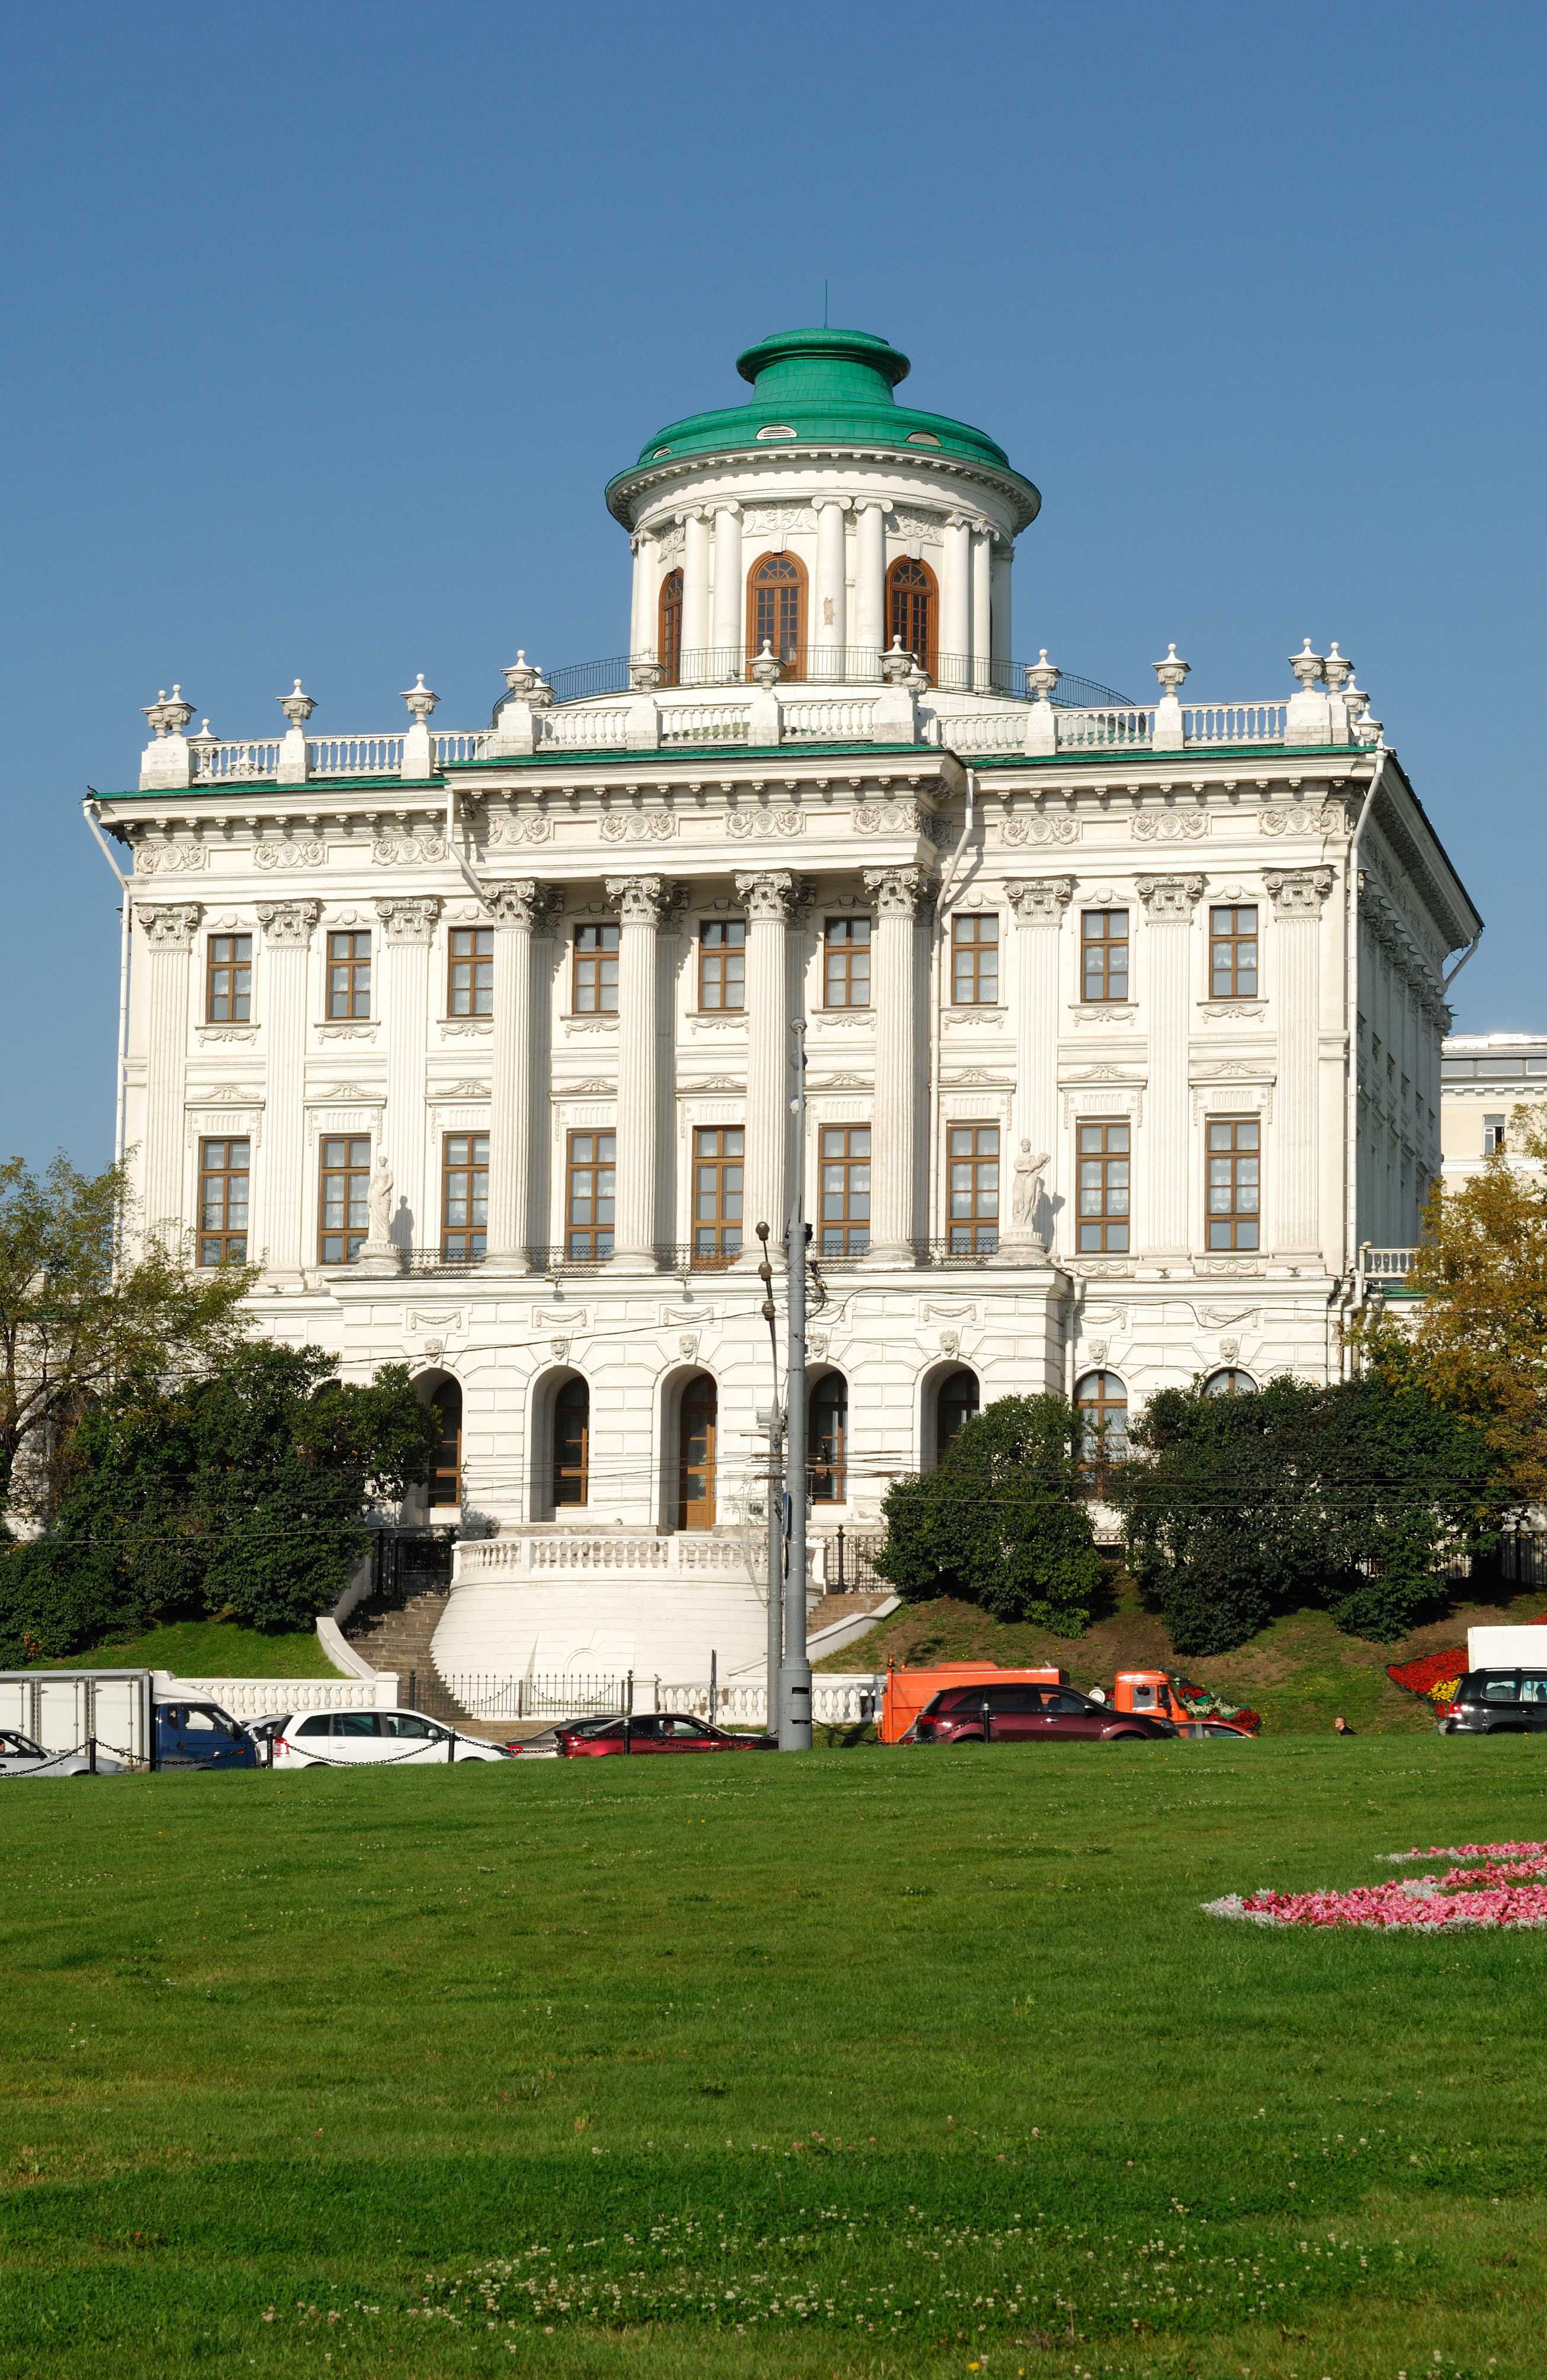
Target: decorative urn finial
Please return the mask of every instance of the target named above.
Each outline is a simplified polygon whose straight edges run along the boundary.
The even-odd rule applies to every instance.
[[[175,685],[170,701],[163,697],[161,707],[168,734],[180,735],[194,715],[195,706],[182,698],[180,686]]]
[[[771,689],[777,682],[782,671],[782,662],[772,654],[768,641],[766,638],[761,652],[750,663],[751,674],[758,685],[766,690]]]
[[[1162,662],[1152,665],[1166,697],[1177,699],[1186,678],[1190,673],[1190,665],[1178,658],[1175,642],[1169,642],[1166,659]]]
[[[1324,658],[1312,652],[1310,638],[1306,636],[1301,653],[1289,657],[1289,665],[1299,682],[1302,692],[1310,694],[1316,684],[1323,679],[1326,669],[1326,662]]]
[[[1355,674],[1355,664],[1340,655],[1337,641],[1333,640],[1323,666],[1325,681],[1333,693],[1336,694],[1351,682]]]
[[[1048,662],[1047,650],[1040,648],[1038,663],[1025,666],[1024,673],[1026,686],[1034,700],[1049,701],[1062,674],[1059,668]]]
[[[423,672],[417,674],[415,688],[402,691],[402,696],[417,725],[426,725],[439,701],[438,695],[426,687]]]
[[[900,636],[894,635],[893,646],[881,654],[881,664],[884,676],[888,684],[905,683],[915,665],[915,657],[901,648]]]
[[[292,729],[303,729],[316,707],[316,700],[303,692],[301,680],[298,676],[294,682],[293,691],[287,696],[276,698]]]

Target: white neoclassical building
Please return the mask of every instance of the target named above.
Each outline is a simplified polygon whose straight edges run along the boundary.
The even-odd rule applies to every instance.
[[[444,731],[421,677],[396,730],[320,734],[300,685],[279,703],[286,729],[238,742],[199,732],[179,689],[155,702],[137,788],[96,798],[91,821],[133,856],[122,1124],[148,1217],[190,1235],[201,1262],[260,1260],[259,1313],[276,1339],[322,1343],[349,1377],[406,1360],[446,1421],[429,1511],[467,1529],[437,1652],[444,1670],[518,1672],[572,1662],[694,1676],[762,1655],[761,1422],[776,1395],[754,1225],[780,1240],[798,1168],[812,1224],[811,1475],[817,1577],[837,1530],[873,1527],[888,1478],[926,1463],[977,1404],[1009,1392],[1062,1389],[1116,1427],[1165,1383],[1336,1374],[1362,1246],[1406,1247],[1439,1154],[1445,961],[1474,943],[1481,923],[1345,658],[1303,650],[1261,698],[1194,701],[1173,648],[1144,700],[1012,659],[1013,560],[1041,498],[982,431],[897,403],[907,359],[877,337],[802,330],[741,357],[751,401],[671,424],[606,490],[633,560],[628,653],[545,677],[519,657],[489,728]],[[804,1117],[792,1111],[797,1040],[806,1056]]]

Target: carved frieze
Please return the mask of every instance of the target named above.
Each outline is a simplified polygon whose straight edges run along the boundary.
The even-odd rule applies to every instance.
[[[370,845],[372,862],[382,865],[400,864],[407,865],[441,862],[447,857],[447,847],[443,837],[432,832],[380,836]]]
[[[1134,835],[1141,841],[1166,840],[1169,841],[1199,839],[1208,832],[1208,815],[1204,810],[1164,810],[1137,812],[1132,820]]]
[[[727,833],[733,838],[743,839],[795,836],[804,832],[805,821],[801,811],[793,807],[776,808],[760,805],[729,811],[725,821]]]
[[[918,802],[893,800],[888,797],[858,803],[852,813],[854,829],[862,833],[890,833],[930,836],[933,814]]]
[[[629,841],[660,841],[672,838],[677,833],[677,820],[673,814],[664,811],[630,811],[603,813],[600,822],[600,835],[605,842],[615,843]]]
[[[1072,844],[1082,838],[1082,821],[1065,813],[1046,814],[1035,812],[1005,818],[998,826],[1001,843],[1010,846],[1047,843]]]
[[[167,844],[136,846],[134,859],[134,873],[137,878],[183,871],[202,871],[208,867],[207,847],[202,843]]]
[[[553,834],[553,821],[541,813],[530,813],[490,823],[484,840],[491,846],[511,846],[524,842],[537,844],[548,841]]]
[[[255,845],[253,853],[254,865],[262,871],[321,867],[326,861],[326,846],[320,839],[312,838],[297,842],[287,840],[261,841]]]

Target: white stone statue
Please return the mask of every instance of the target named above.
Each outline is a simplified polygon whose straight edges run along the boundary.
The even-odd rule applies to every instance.
[[[1011,1220],[1016,1229],[1029,1231],[1032,1227],[1040,1194],[1042,1175],[1050,1160],[1047,1153],[1033,1156],[1029,1139],[1022,1139],[1013,1165],[1013,1182],[1011,1198]]]
[[[383,1152],[379,1150],[369,1185],[369,1202],[371,1241],[378,1244],[390,1242],[391,1237],[392,1195],[393,1184],[393,1175]]]

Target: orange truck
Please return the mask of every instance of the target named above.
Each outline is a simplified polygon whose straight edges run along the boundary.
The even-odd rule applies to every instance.
[[[1113,1709],[1170,1718],[1183,1734],[1193,1736],[1219,1735],[1255,1736],[1263,1722],[1257,1712],[1229,1705],[1206,1689],[1195,1687],[1187,1680],[1164,1671],[1144,1670],[1118,1673],[1111,1700]]]
[[[882,1695],[880,1742],[897,1745],[923,1708],[945,1688],[983,1682],[1068,1684],[1068,1670],[1056,1668],[1005,1668],[987,1661],[937,1664],[915,1669],[888,1669]]]

